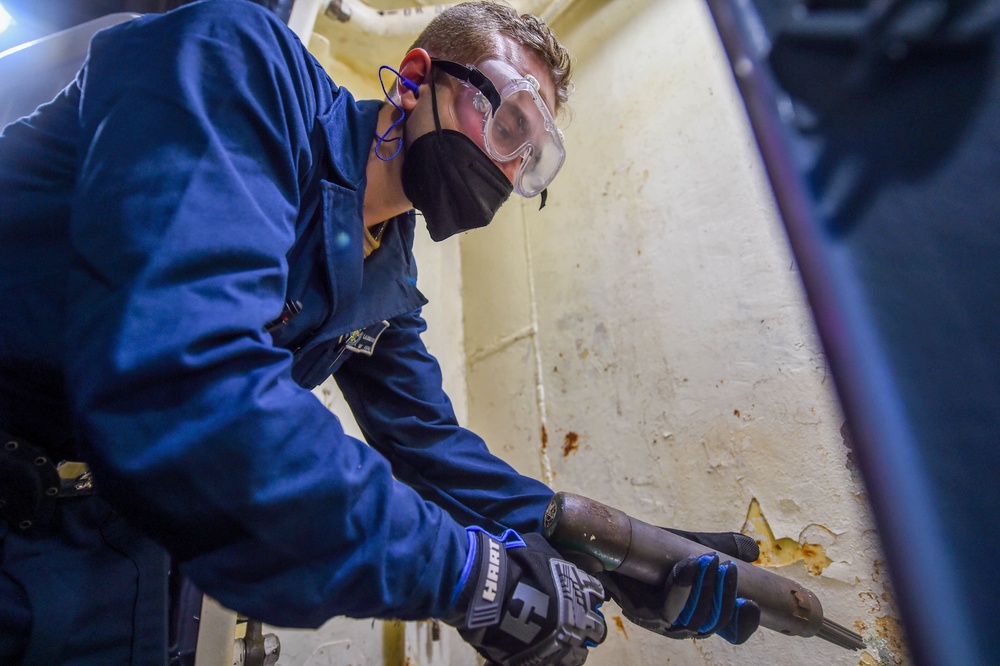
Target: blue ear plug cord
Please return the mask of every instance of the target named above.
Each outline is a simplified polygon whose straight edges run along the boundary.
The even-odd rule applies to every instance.
[[[378,75],[383,92],[390,104],[400,112],[400,117],[395,120],[385,132],[381,135],[376,134],[375,138],[376,142],[375,154],[381,161],[389,161],[396,157],[402,148],[402,137],[387,138],[396,126],[404,120],[406,115],[405,111],[396,104],[386,89],[383,78],[383,70],[388,70],[397,76],[398,81],[417,96],[419,96],[419,86],[412,81],[401,75],[398,71],[387,65],[382,65],[379,69]],[[391,156],[385,157],[378,151],[383,144],[389,142],[397,142],[397,147]]]

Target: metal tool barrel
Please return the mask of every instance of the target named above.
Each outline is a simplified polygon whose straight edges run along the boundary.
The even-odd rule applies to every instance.
[[[690,556],[711,553],[715,551],[665,530],[633,518],[619,510],[581,496],[559,492],[554,496],[547,509],[544,521],[544,534],[553,546],[580,567],[593,573],[598,570],[615,571],[631,578],[651,584],[661,584],[676,563]],[[761,611],[761,626],[787,635],[809,637],[816,635],[849,649],[859,649],[865,647],[860,636],[830,621],[824,621],[822,604],[814,593],[795,582],[769,571],[734,558],[733,562],[738,570],[738,596],[756,601]]]

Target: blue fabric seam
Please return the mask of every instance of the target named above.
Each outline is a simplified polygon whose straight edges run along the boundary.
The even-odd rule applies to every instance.
[[[451,598],[449,606],[454,607],[459,595],[465,586],[471,573],[477,553],[477,539],[471,530],[467,530],[468,552],[465,563],[457,584]]]

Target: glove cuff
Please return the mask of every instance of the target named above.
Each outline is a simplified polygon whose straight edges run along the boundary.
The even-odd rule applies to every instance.
[[[442,621],[463,630],[469,630],[499,624],[507,584],[508,564],[507,548],[525,546],[524,542],[516,532],[508,530],[499,536],[492,535],[477,527],[468,527],[467,532],[469,543],[467,559],[457,586],[452,610]]]

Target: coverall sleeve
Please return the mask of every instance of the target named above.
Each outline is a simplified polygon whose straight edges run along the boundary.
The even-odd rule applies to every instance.
[[[452,405],[442,387],[442,374],[438,362],[427,350],[419,336],[427,326],[418,311],[394,318],[379,339],[371,357],[359,356],[349,359],[334,375],[367,441],[390,461],[396,477],[414,488],[425,498],[443,507],[461,524],[479,526],[499,532],[508,527],[524,532],[540,531],[545,509],[554,492],[544,484],[521,474],[490,452],[482,438],[458,424]]]
[[[140,18],[111,37],[99,33],[92,46],[80,116],[86,143],[71,222],[73,252],[66,332],[66,383],[84,452],[102,492],[136,524],[182,559],[184,570],[201,589],[235,610],[283,626],[316,626],[333,616],[423,618],[445,614],[466,558],[466,536],[461,525],[392,476],[387,460],[363,443],[345,435],[337,418],[291,379],[291,354],[274,346],[262,326],[281,311],[286,277],[285,253],[293,241],[299,178],[308,164],[308,137],[315,114],[310,67],[294,37],[266,12],[249,3],[210,2],[194,5],[146,24]]]

